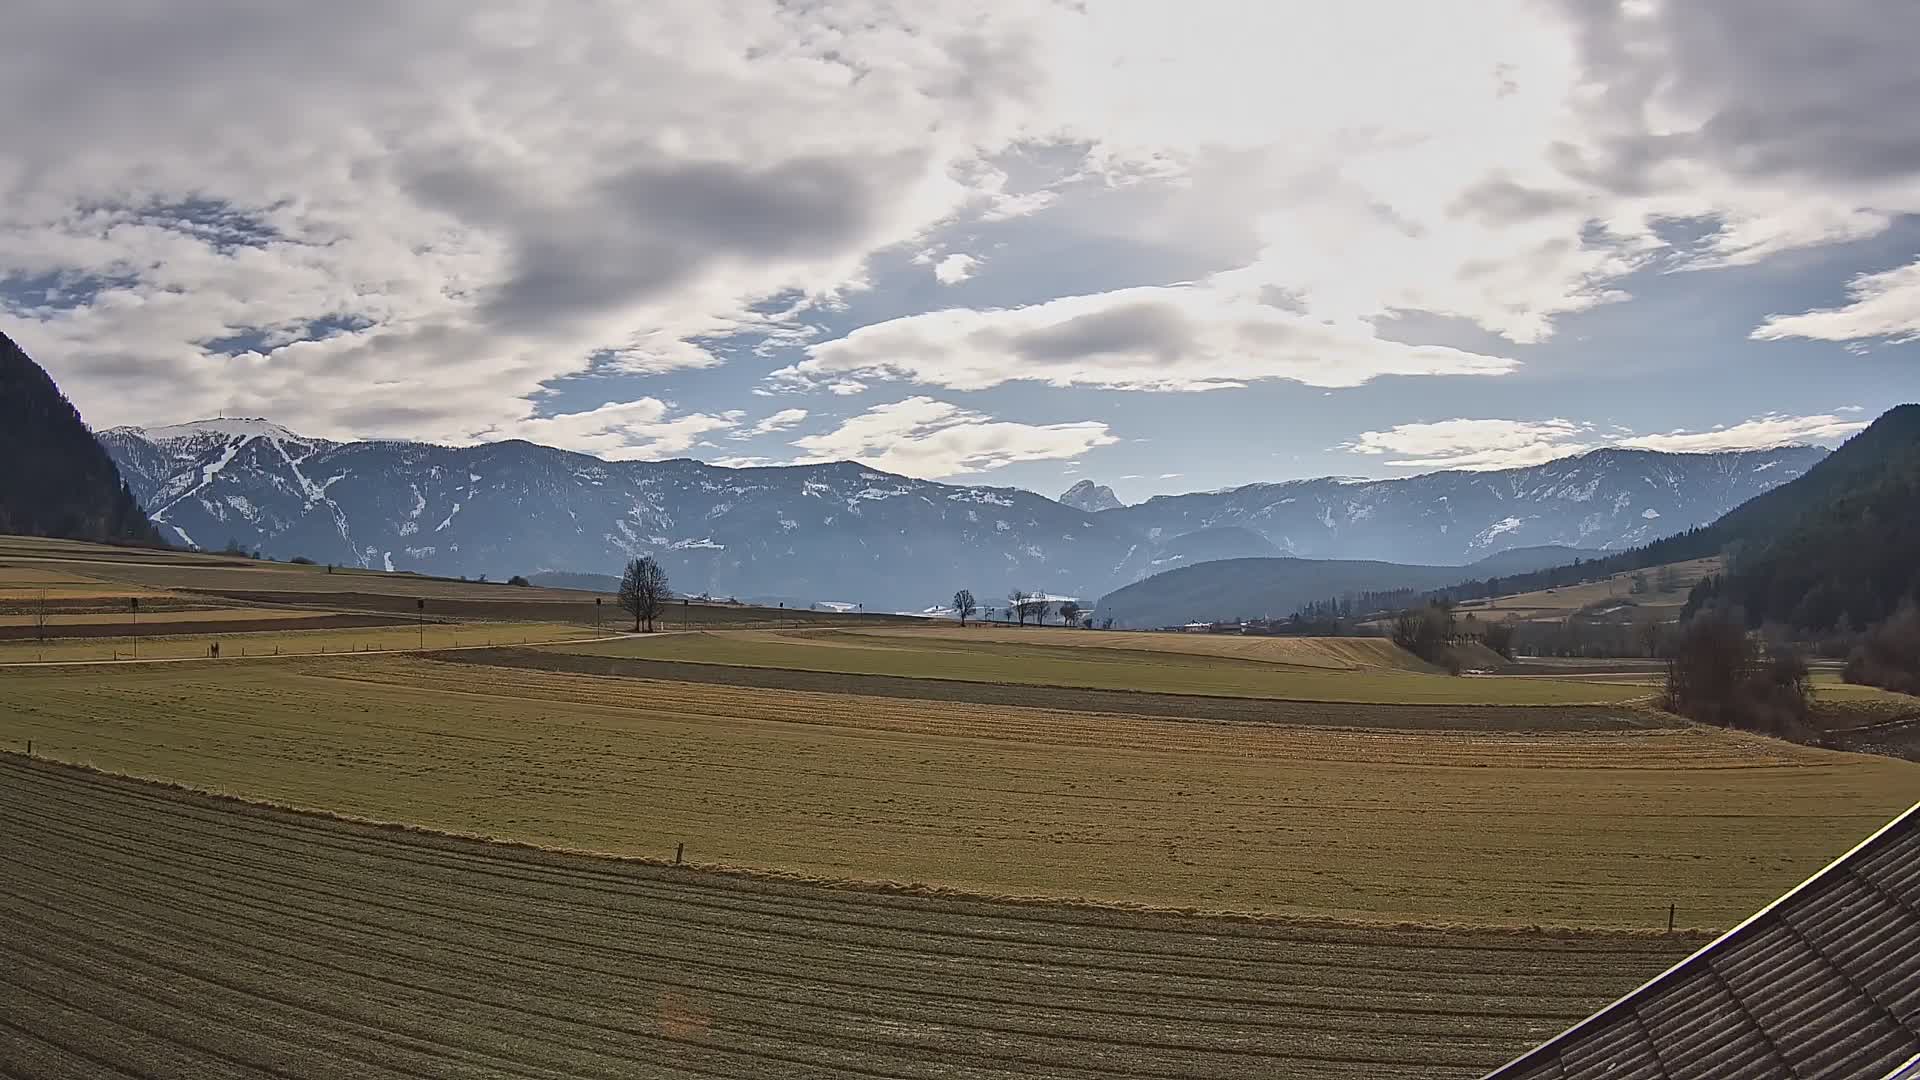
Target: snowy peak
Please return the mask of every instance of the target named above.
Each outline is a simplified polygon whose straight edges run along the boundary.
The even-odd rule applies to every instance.
[[[116,428],[112,432],[138,435],[156,443],[161,443],[212,436],[224,439],[247,438],[261,436],[295,442],[313,442],[281,426],[260,418],[231,417],[198,420],[186,423],[160,426]]]
[[[1089,513],[1122,508],[1124,504],[1109,486],[1095,484],[1092,480],[1083,479],[1075,484],[1060,496],[1057,501],[1069,507]]]

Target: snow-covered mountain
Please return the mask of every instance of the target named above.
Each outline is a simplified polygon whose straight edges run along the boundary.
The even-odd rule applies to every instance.
[[[1622,548],[1713,520],[1735,504],[1801,473],[1825,451],[1803,447],[1707,456],[1606,450],[1527,469],[1430,475],[1389,481],[1309,480],[1171,497],[1090,513],[1020,489],[954,486],[892,475],[852,463],[733,470],[692,461],[614,462],[519,441],[455,448],[408,442],[338,442],[304,437],[261,419],[226,419],[165,427],[111,429],[98,437],[167,538],[213,550],[230,542],[279,557],[467,576],[564,571],[612,574],[633,554],[656,555],[679,590],[810,603],[827,599],[915,611],[967,586],[987,603],[1014,588],[1090,598],[1163,569],[1231,554],[1277,553],[1431,564],[1464,564],[1508,548],[1555,544],[1586,548]]]
[[[677,591],[808,602],[852,599],[874,606],[918,609],[966,585],[991,598],[1014,586],[1091,596],[1108,578],[1092,569],[1116,566],[1129,544],[1086,514],[1019,489],[952,486],[901,477],[851,463],[730,470],[693,461],[615,462],[518,441],[457,448],[406,442],[336,442],[305,438],[260,420],[220,420],[153,429],[115,428],[99,436],[168,538],[214,550],[234,541],[247,550],[367,567],[498,578],[554,570],[616,574],[627,558],[644,553],[661,558]]]
[[[1090,513],[1119,508],[1124,506],[1111,487],[1097,484],[1088,478],[1076,483],[1060,496],[1058,501],[1067,506]]]
[[[1790,446],[1764,450],[1695,454],[1608,448],[1524,468],[1493,471],[1448,471],[1386,481],[1337,477],[1245,486],[1224,491],[1165,496],[1097,515],[1100,521],[1153,542],[1203,529],[1237,526],[1257,532],[1288,556],[1386,561],[1413,564],[1466,564],[1505,549],[1553,545],[1589,549],[1623,549],[1712,522],[1732,507],[1798,476],[1828,452],[1818,447]]]

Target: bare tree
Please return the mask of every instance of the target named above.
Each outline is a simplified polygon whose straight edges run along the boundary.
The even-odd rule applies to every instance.
[[[40,593],[32,614],[33,622],[37,640],[44,641],[47,635],[46,630],[49,620],[49,611],[44,588]]]
[[[978,609],[975,597],[970,590],[962,588],[955,593],[953,599],[953,607],[962,627],[966,626],[966,620],[974,614]]]
[[[663,568],[650,555],[629,561],[620,586],[617,602],[620,607],[634,618],[636,633],[644,628],[648,632],[654,631],[656,621],[670,596],[667,576]]]
[[[1044,594],[1037,594],[1029,598],[1029,604],[1035,617],[1037,624],[1044,626],[1047,618],[1053,609],[1053,602],[1045,597]]]
[[[1082,609],[1078,602],[1073,600],[1066,600],[1059,604],[1059,614],[1064,625],[1070,625],[1077,624],[1080,620]]]
[[[1019,620],[1019,624],[1023,627],[1029,612],[1029,595],[1023,590],[1015,589],[1008,594],[1009,608]]]

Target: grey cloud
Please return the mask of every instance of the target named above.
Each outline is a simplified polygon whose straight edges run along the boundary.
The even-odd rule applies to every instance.
[[[1581,58],[1593,83],[1606,86],[1606,108],[1616,119],[1641,125],[1650,104],[1661,102],[1707,116],[1696,130],[1669,134],[1633,130],[1604,142],[1604,155],[1595,159],[1563,151],[1563,166],[1610,189],[1636,195],[1650,186],[1653,171],[1668,160],[1702,155],[1732,174],[1756,179],[1797,178],[1861,184],[1908,180],[1920,167],[1920,66],[1914,62],[1914,43],[1920,40],[1920,5],[1907,0],[1830,0],[1815,5],[1794,0],[1688,0],[1657,5],[1651,17],[1626,15],[1617,2],[1561,0],[1577,26]]]
[[[1015,335],[1007,343],[1012,353],[1038,361],[1070,360],[1101,355],[1145,351],[1173,359],[1191,346],[1194,332],[1189,320],[1170,304],[1143,301],[1076,316],[1051,326]]]
[[[482,311],[488,322],[508,328],[543,325],[656,297],[723,260],[794,259],[859,243],[886,215],[892,202],[927,167],[925,154],[914,150],[886,155],[794,158],[759,167],[712,161],[647,161],[590,184],[558,204],[537,189],[534,177],[519,186],[506,184],[479,165],[428,168],[413,178],[412,188],[422,199],[474,224],[500,228],[509,238],[513,255],[507,279],[489,297]]]
[[[1577,208],[1583,200],[1576,194],[1527,187],[1500,176],[1492,176],[1465,190],[1449,209],[1455,216],[1472,216],[1492,224],[1515,224]]]

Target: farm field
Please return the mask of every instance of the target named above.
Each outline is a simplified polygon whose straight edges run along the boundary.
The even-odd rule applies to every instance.
[[[597,637],[592,627],[557,623],[426,623],[423,634],[417,625],[387,617],[313,612],[289,619],[275,618],[276,612],[255,610],[253,615],[266,617],[257,623],[214,624],[187,622],[160,625],[156,634],[143,625],[140,637],[87,635],[37,640],[10,627],[0,631],[0,664],[198,658],[206,656],[210,644],[219,643],[225,659],[371,651],[464,648]],[[49,630],[62,633],[62,618]],[[182,617],[205,613],[183,611]],[[305,629],[316,623],[326,628]]]
[[[1599,732],[1367,731],[1054,711],[560,674],[394,656],[176,664],[118,669],[110,681],[82,668],[0,671],[0,741],[57,759],[294,806],[568,849],[661,857],[683,842],[690,862],[785,872],[807,878],[931,886],[985,896],[1067,898],[1185,910],[1258,912],[1438,924],[1647,928],[1677,903],[1682,926],[1725,927],[1785,890],[1910,803],[1920,788],[1920,766],[1695,728]]]
[[[449,1077],[836,1077],[854,1074],[921,1080],[1150,1076],[1172,1080],[1477,1076],[1696,948],[1698,936],[1390,929],[890,896],[489,845],[274,811],[0,755],[0,921],[0,1071],[10,1075]]]
[[[1677,585],[1675,591],[1663,593],[1652,587],[1659,573],[1658,568],[1637,572],[1622,572],[1601,581],[1480,600],[1461,601],[1456,608],[1462,613],[1471,612],[1482,618],[1513,618],[1523,620],[1560,619],[1590,605],[1612,600],[1631,601],[1639,608],[1651,609],[1664,619],[1676,618],[1692,586],[1704,577],[1720,572],[1723,560],[1716,556],[1672,564]],[[1650,586],[1647,592],[1635,595],[1630,592],[1634,573],[1644,574]]]
[[[985,631],[979,640],[934,630],[889,632],[824,631],[673,634],[561,647],[585,655],[924,679],[941,679],[1163,693],[1361,703],[1525,705],[1607,704],[1647,699],[1646,688],[1569,680],[1480,678],[1463,679],[1387,666],[1333,668],[1336,653],[1295,652],[1310,664],[1293,664],[1248,656],[1200,652],[1184,636],[1087,632],[1105,639],[1098,645],[1079,640],[1056,646],[1048,643],[1054,631],[1031,630],[1019,641],[1003,640],[1005,632]],[[1222,645],[1268,645],[1275,641],[1227,638]]]
[[[255,606],[414,615],[416,600],[426,599],[430,616],[503,622],[569,622],[618,629],[621,617],[610,595],[602,595],[598,610],[591,592],[489,582],[454,581],[355,568],[284,563],[194,552],[129,548],[41,538],[0,536],[0,612],[27,616],[43,594],[55,610],[71,610],[78,601],[107,602],[104,612],[124,611],[126,598],[141,597],[144,612],[155,604],[184,607]],[[921,620],[885,615],[850,614],[697,601],[672,604],[661,623],[666,627],[912,626]]]

